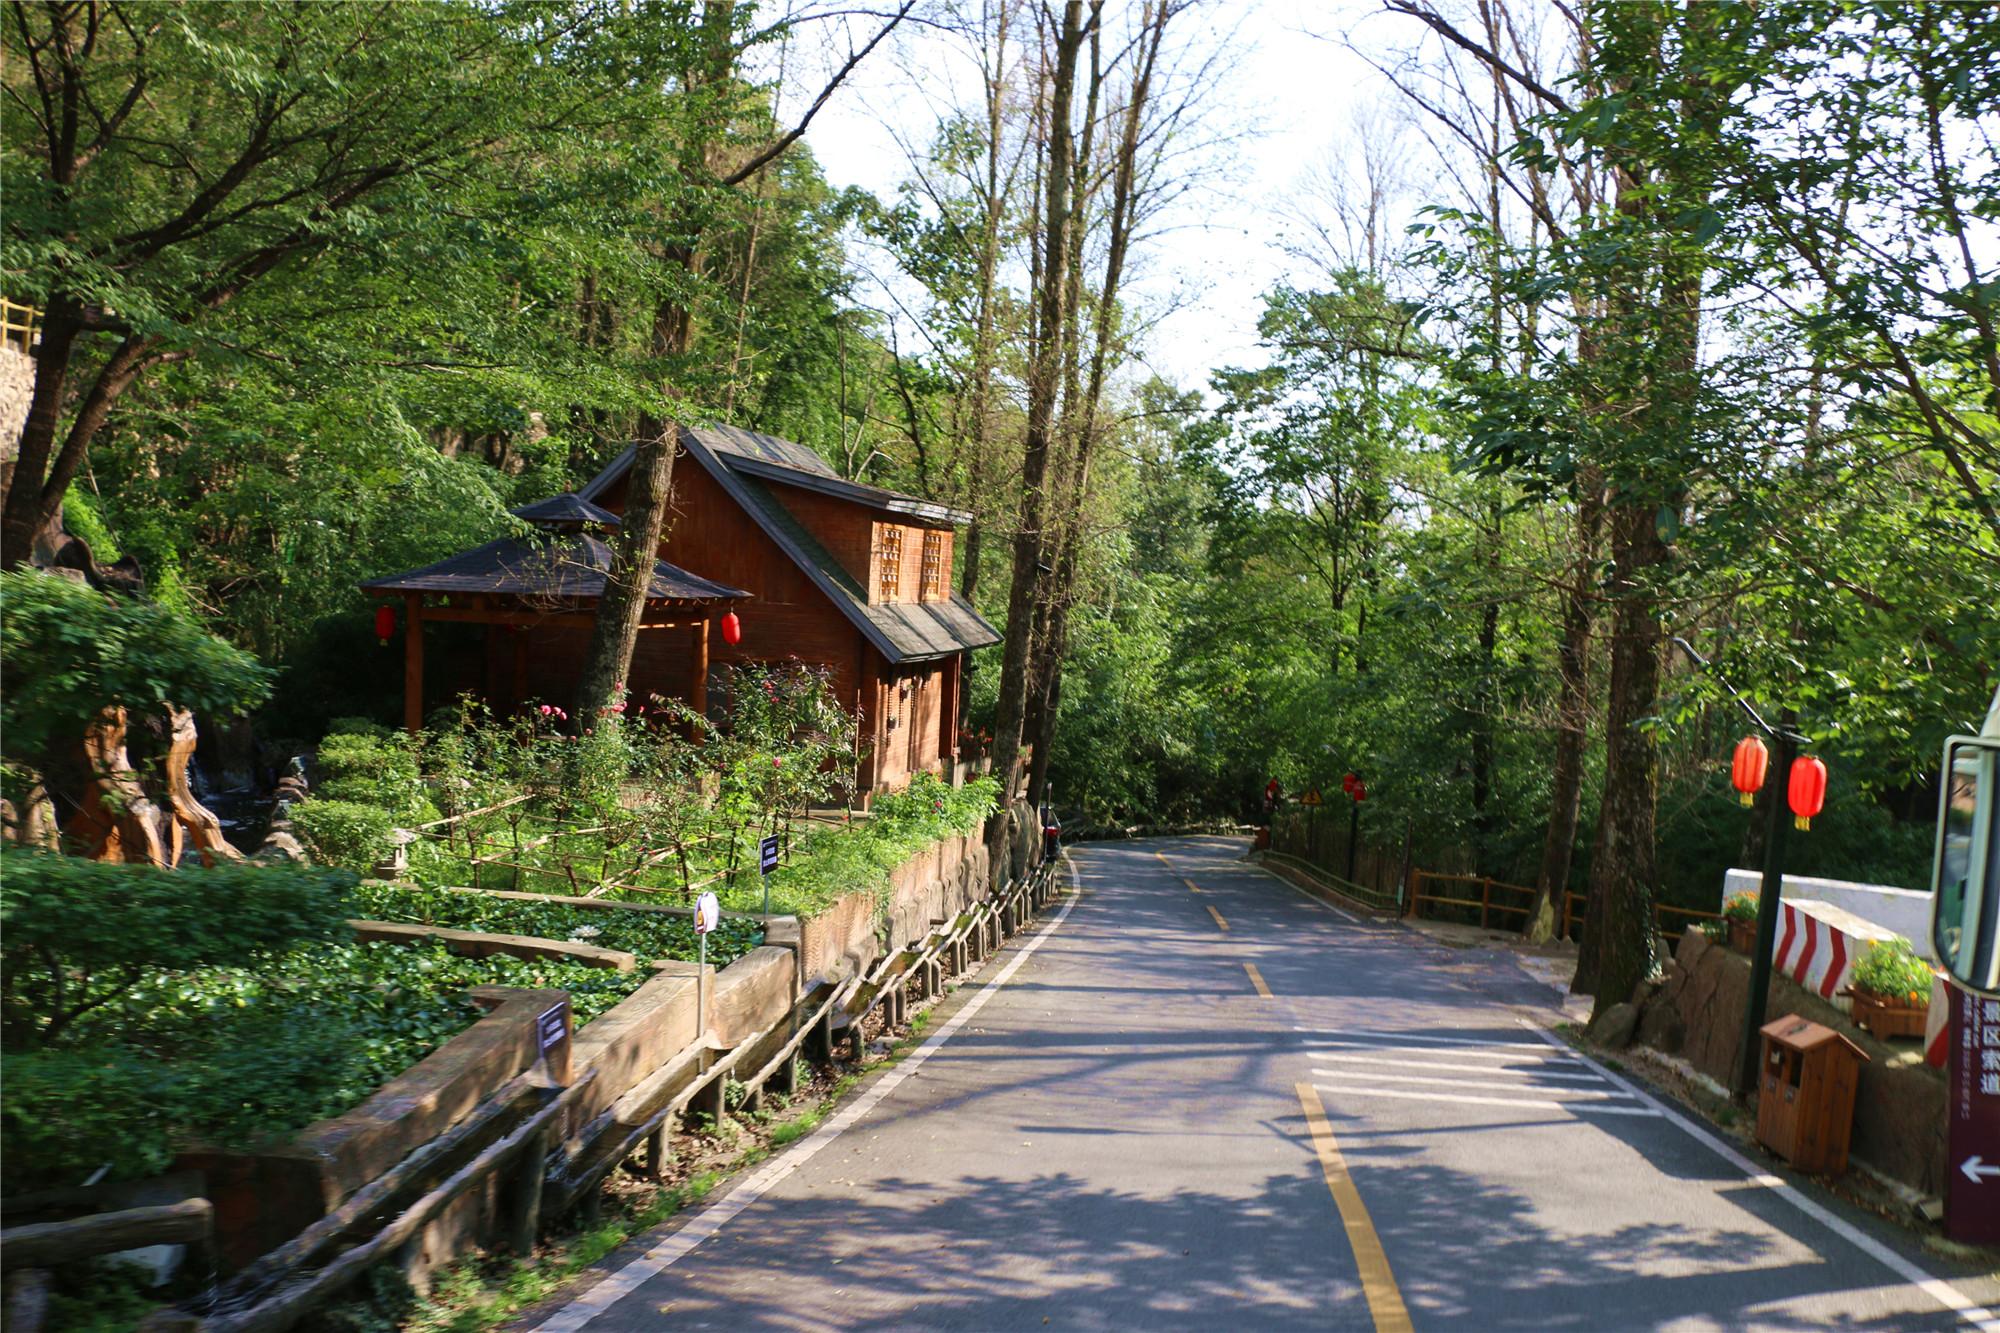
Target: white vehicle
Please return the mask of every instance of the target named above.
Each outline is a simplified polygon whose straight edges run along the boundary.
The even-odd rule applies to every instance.
[[[2000,995],[2000,690],[1996,696],[1978,736],[1952,736],[1944,746],[1937,839],[1934,853],[1932,942],[1935,955],[1958,984],[1984,995]]]

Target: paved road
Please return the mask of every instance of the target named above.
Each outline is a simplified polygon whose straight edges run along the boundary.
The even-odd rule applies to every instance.
[[[1931,1329],[1963,1326],[1942,1304],[1978,1288],[1923,1280],[1938,1269],[1896,1232],[1737,1158],[1612,1073],[1540,1037],[1557,995],[1500,955],[1450,950],[1397,926],[1354,921],[1240,861],[1240,841],[1194,838],[1085,846],[1072,852],[1082,891],[1044,931],[1012,946],[945,1010],[934,1037],[816,1134],[760,1168],[717,1203],[612,1259],[600,1279],[526,1325],[552,1333],[624,1333],[661,1328],[1210,1329]]]

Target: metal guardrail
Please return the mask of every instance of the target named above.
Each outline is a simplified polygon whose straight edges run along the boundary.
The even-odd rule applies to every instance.
[[[1310,861],[1268,848],[1262,854],[1265,858],[1278,861],[1303,872],[1329,890],[1370,909],[1401,915],[1403,908],[1403,894],[1401,885],[1392,893],[1355,883],[1333,875]]]

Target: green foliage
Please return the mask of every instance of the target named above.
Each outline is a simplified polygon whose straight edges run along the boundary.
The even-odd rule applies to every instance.
[[[1874,944],[1854,968],[1850,979],[1854,988],[1888,998],[1927,1002],[1931,995],[1933,976],[1930,966],[1917,954],[1908,940],[1896,937]]]
[[[195,969],[225,963],[251,968],[273,966],[298,944],[341,934],[352,877],[339,870],[230,864],[172,872],[12,849],[0,854],[0,986],[6,1048],[22,1049],[60,1042],[79,1019],[125,995],[150,968]]]
[[[690,917],[662,912],[577,907],[558,902],[523,901],[477,892],[409,889],[381,883],[365,883],[355,891],[356,912],[365,918],[568,941],[632,953],[644,964],[660,958],[692,962],[699,952]],[[708,957],[711,965],[721,968],[762,943],[762,928],[741,918],[727,917],[708,936]]]
[[[0,671],[9,683],[0,700],[0,733],[8,760],[42,768],[56,747],[72,745],[103,708],[121,706],[136,718],[175,707],[211,714],[240,712],[258,703],[269,690],[270,674],[251,657],[157,603],[106,595],[70,580],[22,569],[0,572]]]
[[[290,812],[293,823],[316,860],[362,876],[387,858],[393,847],[391,836],[397,818],[393,811],[380,806],[345,800],[313,799],[293,804]]]

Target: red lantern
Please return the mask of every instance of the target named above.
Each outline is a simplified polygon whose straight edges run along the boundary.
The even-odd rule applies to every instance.
[[[1791,769],[1788,790],[1789,805],[1795,816],[1795,827],[1801,830],[1809,829],[1811,819],[1823,809],[1827,780],[1827,771],[1824,763],[1815,757],[1805,756],[1796,760]]]
[[[1366,785],[1357,779],[1350,793],[1354,801],[1358,804],[1366,799]]]
[[[1352,797],[1360,781],[1355,773],[1349,772],[1344,775],[1342,782],[1343,791]]]
[[[725,642],[732,646],[739,644],[742,637],[742,629],[739,617],[732,611],[725,614],[720,623],[722,636]]]
[[[386,646],[395,631],[395,616],[393,610],[385,604],[377,608],[374,624],[375,632],[382,645]]]
[[[1747,807],[1754,803],[1754,794],[1760,790],[1766,779],[1769,761],[1768,749],[1761,740],[1755,737],[1745,737],[1735,746],[1731,775],[1732,784],[1740,794],[1741,804]]]

